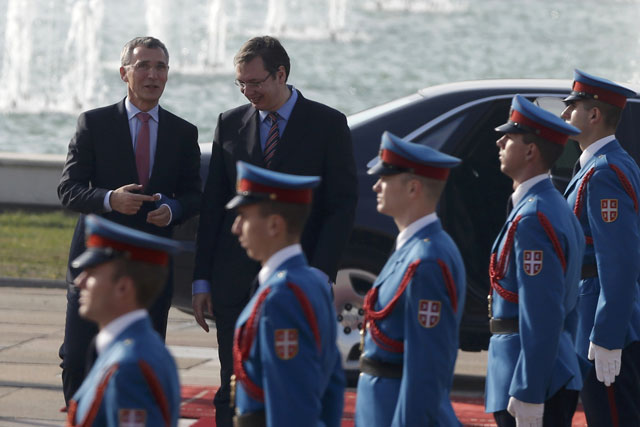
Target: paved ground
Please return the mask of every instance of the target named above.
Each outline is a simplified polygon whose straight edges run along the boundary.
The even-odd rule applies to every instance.
[[[23,283],[0,280],[0,426],[14,427],[27,425],[40,426],[56,426],[64,424],[65,414],[58,411],[65,404],[62,393],[58,349],[63,338],[66,303],[66,290],[57,288],[44,288],[27,286]],[[219,366],[215,344],[215,328],[208,335],[197,325],[191,316],[172,308],[169,315],[167,343],[178,364],[181,383],[185,385],[219,385]],[[456,369],[455,385],[457,394],[481,395],[486,363],[486,352],[478,353],[460,352]],[[180,426],[190,426],[195,420],[181,420]]]

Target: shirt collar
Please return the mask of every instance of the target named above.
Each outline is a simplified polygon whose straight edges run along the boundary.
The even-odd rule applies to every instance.
[[[540,182],[546,179],[549,179],[549,173],[544,173],[546,174],[541,174],[533,177],[521,183],[512,194],[511,197],[514,208],[529,190],[535,185]]]
[[[135,117],[137,113],[141,112],[141,110],[131,103],[128,97],[125,100],[125,108],[127,112],[128,120],[130,120]],[[155,122],[159,122],[159,106],[157,103],[151,110],[147,111]]]
[[[258,274],[259,284],[262,285],[268,280],[275,270],[287,260],[299,254],[302,254],[302,248],[300,244],[293,244],[282,249],[272,255],[262,267]]]
[[[584,150],[579,159],[581,168],[585,166],[588,161],[603,147],[607,144],[615,139],[615,135],[610,135],[600,139],[593,143],[588,147]]]
[[[298,98],[298,93],[294,86],[290,85],[286,85],[291,91],[291,95],[287,101],[276,111],[280,117],[286,121],[288,121],[292,111]],[[259,113],[261,122],[267,119],[268,115],[272,111],[259,110]]]
[[[96,350],[98,354],[104,351],[118,335],[124,331],[129,326],[136,321],[142,319],[148,315],[147,311],[143,309],[137,309],[121,316],[112,321],[103,328],[101,329],[96,338]]]
[[[396,250],[400,249],[412,236],[421,229],[430,224],[434,222],[438,219],[437,215],[434,211],[433,213],[427,215],[420,218],[412,223],[402,231],[398,235],[396,239]]]

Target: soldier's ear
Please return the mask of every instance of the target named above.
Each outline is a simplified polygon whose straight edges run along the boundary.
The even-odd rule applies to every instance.
[[[281,233],[286,232],[286,224],[284,218],[280,215],[276,214],[272,214],[267,217],[267,231],[270,237],[275,237]]]

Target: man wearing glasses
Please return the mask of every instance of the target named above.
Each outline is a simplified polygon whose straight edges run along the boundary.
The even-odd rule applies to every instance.
[[[236,162],[240,160],[268,169],[291,174],[321,176],[322,184],[315,190],[311,212],[301,238],[302,247],[311,265],[325,274],[328,281],[334,281],[339,261],[348,239],[353,224],[357,199],[356,172],[350,133],[344,114],[321,104],[307,99],[295,88],[287,83],[291,65],[288,55],[277,39],[264,36],[250,39],[241,48],[234,58],[237,85],[250,103],[219,114],[213,142],[210,167],[205,187],[198,232],[193,289],[193,305],[195,318],[205,331],[210,330],[204,318],[205,313],[212,313],[216,320],[218,349],[221,366],[221,386],[214,399],[217,426],[231,426],[229,383],[232,372],[232,343],[235,322],[248,300],[252,283],[260,268],[258,263],[249,259],[231,232],[236,213],[225,210],[225,205],[236,193]]]
[[[201,197],[200,158],[196,127],[158,105],[168,77],[169,53],[161,41],[151,37],[138,37],[128,42],[122,50],[120,76],[127,85],[127,97],[118,103],[86,112],[79,116],[76,132],[69,145],[67,158],[58,189],[58,194],[63,206],[81,214],[71,244],[69,260],[73,260],[85,250],[84,214],[97,214],[122,225],[163,237],[171,237],[173,226],[198,212]],[[79,292],[72,282],[81,271],[69,265],[67,276],[69,287],[64,341],[60,351],[64,395],[67,403],[80,386],[85,375],[87,354],[91,341],[98,331],[96,325],[78,316]],[[149,310],[154,329],[164,338],[173,289],[170,272],[168,282]]]

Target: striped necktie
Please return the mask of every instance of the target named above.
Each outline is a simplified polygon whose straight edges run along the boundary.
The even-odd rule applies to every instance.
[[[265,165],[269,168],[274,154],[280,139],[278,124],[278,116],[277,112],[268,113],[268,117],[271,122],[271,127],[268,134],[263,153],[263,158]]]

